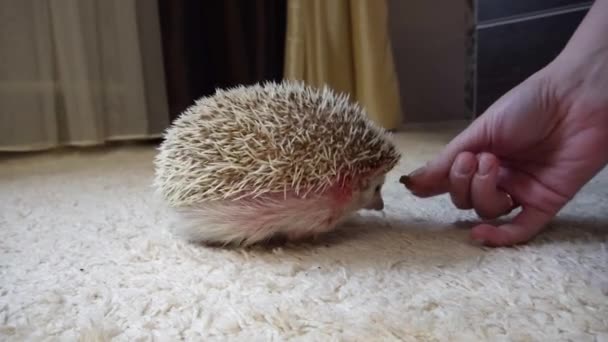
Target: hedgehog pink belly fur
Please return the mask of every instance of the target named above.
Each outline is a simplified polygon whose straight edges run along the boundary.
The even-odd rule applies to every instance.
[[[283,234],[290,240],[296,240],[315,236],[332,230],[349,214],[357,209],[348,205],[353,195],[350,191],[332,189],[325,195],[314,195],[304,198],[289,196],[285,198],[283,194],[254,199],[212,201],[192,206],[175,209],[171,230],[178,236],[190,241],[219,243],[224,244],[250,245],[267,240],[278,234]]]

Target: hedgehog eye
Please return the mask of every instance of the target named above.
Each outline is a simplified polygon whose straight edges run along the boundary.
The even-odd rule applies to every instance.
[[[375,189],[375,192],[380,192],[381,188],[380,184],[379,186],[378,184]]]

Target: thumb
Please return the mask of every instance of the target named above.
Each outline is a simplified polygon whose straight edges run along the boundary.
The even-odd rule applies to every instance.
[[[480,152],[489,145],[488,115],[486,114],[478,118],[467,128],[459,134],[434,158],[425,165],[406,176],[401,177],[400,182],[404,184],[414,195],[421,197],[428,197],[446,193],[449,189],[449,172],[457,156],[462,152],[470,152],[475,154]]]
[[[512,222],[498,226],[494,226],[487,224],[481,224],[473,228],[470,236],[476,241],[487,246],[498,247],[511,246],[527,242],[533,238],[544,229],[554,216],[550,214],[530,207],[524,207],[522,211],[514,218]]]

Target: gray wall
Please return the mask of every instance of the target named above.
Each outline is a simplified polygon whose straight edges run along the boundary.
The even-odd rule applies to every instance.
[[[415,1],[399,0],[388,0],[389,8],[390,32],[401,90],[401,98],[403,106],[405,123],[419,122],[461,120],[466,119],[470,116],[465,108],[465,56],[467,23],[470,19],[467,10],[467,0],[419,0]]]

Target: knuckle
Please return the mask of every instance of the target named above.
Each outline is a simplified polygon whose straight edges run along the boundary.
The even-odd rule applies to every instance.
[[[475,207],[475,211],[477,215],[481,218],[485,220],[489,220],[498,218],[498,217],[502,216],[502,213],[497,210],[493,210],[489,208],[479,207]]]
[[[467,210],[472,208],[472,207],[469,201],[468,202],[464,196],[460,196],[456,194],[452,193],[450,193],[451,200],[455,207],[462,210]]]

